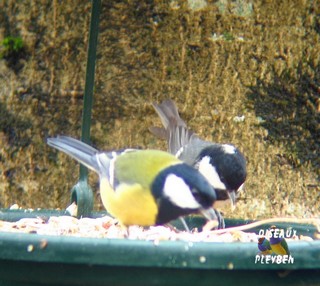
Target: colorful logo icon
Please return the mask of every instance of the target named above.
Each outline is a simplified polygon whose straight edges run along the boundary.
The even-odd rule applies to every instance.
[[[259,235],[263,235],[258,239],[258,248],[259,252],[255,258],[255,263],[268,264],[294,264],[294,259],[290,253],[288,245],[285,238],[288,238],[296,235],[296,231],[290,230],[290,232],[280,229],[273,225],[264,233],[263,230],[259,232]]]

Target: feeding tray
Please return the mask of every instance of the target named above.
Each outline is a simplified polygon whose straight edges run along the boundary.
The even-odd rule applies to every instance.
[[[230,285],[234,283],[250,285],[315,285],[320,283],[320,240],[300,241],[289,241],[288,244],[291,254],[294,259],[294,263],[263,263],[255,261],[258,252],[257,243],[249,242],[235,242],[227,243],[217,242],[157,241],[135,240],[43,235],[31,233],[22,233],[0,232],[0,285],[7,285]],[[1,209],[0,214],[0,219],[7,221],[17,221],[22,218],[31,217],[46,217],[66,215],[65,211],[51,211],[7,210]],[[317,230],[313,225],[278,223],[277,228],[295,230],[297,235],[313,237]],[[248,224],[245,220],[226,220],[227,227]],[[200,221],[196,218],[191,218],[186,222],[193,227]],[[266,229],[271,225],[264,225],[250,230],[257,233],[262,230]],[[106,213],[94,213],[92,217],[102,217]]]

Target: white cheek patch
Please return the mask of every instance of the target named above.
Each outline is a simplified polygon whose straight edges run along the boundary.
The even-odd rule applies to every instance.
[[[208,181],[215,189],[226,190],[226,188],[225,184],[221,181],[219,176],[214,166],[210,164],[210,157],[206,156],[202,158],[197,165],[198,165],[198,169],[199,171]]]
[[[197,209],[201,208],[201,206],[195,199],[192,194],[190,189],[186,183],[180,178],[172,174],[170,174],[166,179],[163,192],[164,192],[164,196],[166,197],[175,205],[182,208]]]
[[[228,154],[235,154],[236,152],[236,148],[234,146],[227,144],[223,144],[222,147],[223,147],[223,151]]]

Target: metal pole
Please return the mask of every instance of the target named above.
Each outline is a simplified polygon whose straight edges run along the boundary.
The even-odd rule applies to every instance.
[[[94,78],[95,72],[96,55],[99,27],[99,19],[101,8],[101,0],[92,0],[91,17],[87,58],[86,77],[85,84],[83,108],[82,121],[82,129],[81,140],[86,143],[90,144],[90,137],[91,117],[93,101]],[[88,171],[86,167],[80,164],[80,173],[78,182],[71,191],[71,201],[77,203],[77,216],[80,217],[90,216],[93,209],[93,193],[88,183]]]
[[[101,8],[101,0],[92,0],[91,21],[90,25],[88,50],[87,59],[86,77],[84,95],[83,109],[82,120],[82,131],[81,140],[86,143],[90,143],[90,137],[91,117],[93,101],[94,78],[95,72],[96,54],[98,38],[99,28],[99,19]],[[87,168],[80,164],[80,180],[87,180],[88,171]]]

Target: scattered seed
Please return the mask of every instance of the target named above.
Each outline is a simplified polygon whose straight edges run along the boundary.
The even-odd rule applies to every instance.
[[[227,266],[227,269],[232,270],[234,269],[234,264],[231,262],[229,262]]]
[[[43,238],[40,242],[40,249],[43,249],[47,247],[48,243],[48,241],[44,239]]]
[[[27,250],[28,252],[32,252],[34,250],[34,246],[31,244],[27,246]]]

